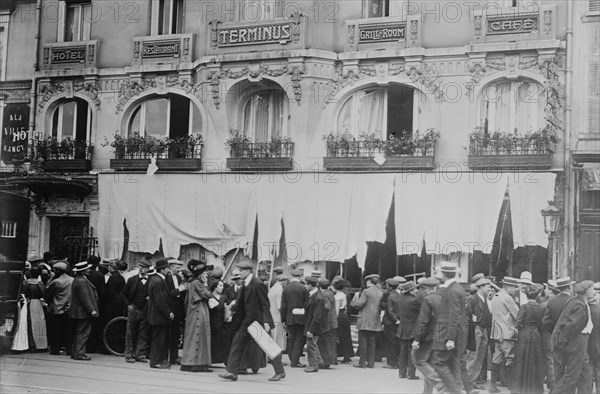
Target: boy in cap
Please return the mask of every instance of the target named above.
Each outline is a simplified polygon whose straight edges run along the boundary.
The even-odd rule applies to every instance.
[[[376,345],[376,335],[383,330],[379,313],[379,306],[383,293],[377,286],[379,279],[379,275],[375,274],[365,276],[366,287],[360,294],[356,293],[353,300],[351,302],[351,306],[359,309],[359,317],[356,324],[359,336],[359,363],[353,365],[354,367],[361,368],[374,368]]]
[[[68,267],[66,262],[60,261],[53,264],[54,277],[50,281],[47,288],[45,298],[48,303],[48,324],[49,354],[58,355],[60,350],[61,344],[65,345],[67,353],[71,352],[72,338],[72,321],[69,316],[69,311],[71,304],[71,289],[73,278],[66,274]]]
[[[318,372],[319,366],[323,364],[323,361],[318,344],[319,338],[323,332],[327,323],[327,313],[325,308],[326,302],[318,287],[318,278],[311,276],[305,277],[305,287],[309,295],[308,299],[304,307],[306,320],[305,325],[305,331],[307,350],[308,366],[303,370],[309,373]]]
[[[467,366],[468,376],[475,388],[480,389],[485,388],[477,385],[476,381],[480,373],[488,348],[488,332],[491,326],[492,319],[491,310],[491,302],[488,298],[491,286],[491,281],[482,275],[474,284],[477,290],[475,294],[471,295],[467,300],[467,306],[470,322],[474,326],[475,334],[476,347],[475,351],[467,351]]]

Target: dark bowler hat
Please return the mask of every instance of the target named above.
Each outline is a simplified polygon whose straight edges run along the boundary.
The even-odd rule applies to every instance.
[[[193,273],[196,274],[202,273],[202,272],[206,271],[206,264],[196,259],[190,259],[187,265],[188,270]]]
[[[163,258],[156,260],[155,267],[157,272],[161,270],[162,269],[167,268],[169,264],[168,259],[164,258]]]
[[[308,276],[304,278],[306,283],[315,286],[317,286],[318,282],[318,278],[310,276]]]
[[[236,266],[238,269],[249,270],[253,270],[254,266],[250,261],[245,260],[236,264]]]

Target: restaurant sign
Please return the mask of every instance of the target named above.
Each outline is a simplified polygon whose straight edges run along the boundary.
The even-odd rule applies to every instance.
[[[28,132],[29,126],[29,104],[7,104],[4,109],[2,120],[2,141],[1,158],[3,162],[7,164],[12,162],[15,156],[26,154],[29,134]]]
[[[53,47],[51,54],[51,64],[74,63],[84,63],[85,61],[86,50],[85,46],[71,46],[67,47]]]
[[[141,55],[142,58],[149,58],[172,57],[180,57],[180,52],[181,40],[177,39],[178,40],[165,41],[155,42],[157,41],[145,42],[143,43],[143,47]]]
[[[383,42],[403,40],[405,39],[406,27],[405,23],[389,23],[387,24],[371,24],[359,25],[359,43]]]
[[[292,40],[292,23],[288,21],[284,22],[276,23],[261,26],[233,27],[228,27],[218,28],[218,47],[226,47],[244,45],[282,43],[286,43]]]
[[[487,27],[487,35],[500,34],[508,34],[529,33],[538,30],[538,15],[530,15],[526,16],[512,16],[490,19],[488,16]]]

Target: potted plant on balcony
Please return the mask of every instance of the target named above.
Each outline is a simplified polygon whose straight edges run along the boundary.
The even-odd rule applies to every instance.
[[[331,132],[321,138],[326,142],[327,157],[347,157],[351,155],[351,146],[355,142],[355,138],[347,131],[339,132],[335,133]]]
[[[231,130],[230,135],[225,144],[229,147],[230,156],[227,160],[227,168],[234,170],[291,170],[293,167],[293,141],[291,138],[282,136],[278,133],[274,134],[268,142],[252,142],[245,132],[237,130]]]
[[[289,137],[285,137],[278,134],[272,137],[268,145],[268,155],[271,157],[284,157],[288,156],[293,152],[290,152],[291,146],[293,144],[293,140]]]
[[[418,153],[419,151],[421,156],[433,155],[433,149],[437,141],[441,136],[440,132],[433,128],[428,128],[422,133],[418,130],[414,133],[413,140]]]
[[[168,154],[170,159],[178,159],[193,158],[197,147],[203,145],[203,140],[200,134],[188,135],[176,138],[168,138],[164,144],[159,143],[156,151],[164,152],[164,149],[168,149]]]
[[[231,129],[229,133],[229,137],[224,144],[229,147],[230,153],[230,158],[236,158],[247,157],[250,147],[251,141],[244,131],[236,130]]]
[[[41,160],[43,169],[50,171],[88,171],[91,167],[91,161],[89,157],[93,150],[93,146],[85,141],[78,141],[68,137],[60,141],[56,137],[50,136],[34,141],[34,157]]]
[[[363,146],[365,155],[371,157],[376,154],[380,153],[386,142],[380,138],[382,132],[364,133],[364,132],[359,134],[359,139]]]

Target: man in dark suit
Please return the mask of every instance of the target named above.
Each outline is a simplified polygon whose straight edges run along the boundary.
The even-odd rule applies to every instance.
[[[379,306],[383,294],[377,285],[379,282],[379,275],[375,274],[370,274],[365,277],[366,288],[360,294],[356,293],[353,300],[351,302],[351,306],[359,309],[359,316],[356,325],[359,337],[359,362],[353,366],[360,368],[374,368],[376,345],[376,334],[383,331],[379,311]]]
[[[466,306],[466,294],[456,277],[459,268],[456,263],[448,262],[441,262],[440,269],[443,283],[438,292],[441,299],[437,312],[431,358],[431,364],[439,375],[450,394],[461,394],[461,357],[458,347],[464,327]]]
[[[318,280],[318,285],[321,293],[325,301],[325,315],[323,319],[324,323],[322,327],[318,342],[319,351],[324,362],[318,367],[324,369],[329,369],[331,364],[336,365],[337,363],[337,335],[338,323],[335,297],[333,293],[330,289],[330,281],[326,278],[323,277]]]
[[[98,311],[103,310],[103,306],[105,294],[105,283],[104,274],[98,271],[98,267],[100,263],[100,257],[92,255],[88,257],[87,261],[91,266],[90,273],[86,276],[96,289],[98,297]],[[107,353],[109,352],[104,349],[102,338],[103,324],[102,326],[103,319],[93,319],[92,322],[91,332],[87,347],[88,352],[95,353],[101,351]]]
[[[305,287],[309,295],[308,299],[304,307],[306,320],[305,323],[305,331],[307,350],[308,366],[303,370],[307,373],[318,372],[319,366],[323,361],[318,344],[319,338],[327,322],[327,313],[325,309],[326,302],[318,287],[318,279],[314,277],[310,276],[305,278]]]
[[[88,280],[86,276],[90,271],[91,265],[86,262],[79,262],[73,269],[75,276],[71,286],[71,306],[69,312],[71,318],[74,322],[74,334],[73,345],[71,353],[71,358],[77,360],[91,360],[91,358],[85,354],[87,342],[89,338],[91,330],[92,318],[96,318],[99,316],[98,307],[98,298],[96,290],[93,284]]]
[[[174,259],[167,259],[168,263],[168,271],[165,276],[165,280],[168,290],[168,297],[171,309],[174,314],[174,318],[171,324],[172,326],[169,339],[169,355],[171,364],[181,364],[181,359],[179,356],[179,343],[182,336],[183,326],[185,318],[185,292],[187,288],[180,273],[184,265],[181,261]]]
[[[240,272],[241,279],[245,282],[237,298],[235,306],[236,314],[240,314],[241,325],[237,330],[232,342],[227,364],[227,373],[218,375],[222,378],[233,381],[237,381],[238,377],[237,373],[245,351],[253,339],[248,332],[248,327],[255,321],[264,326],[267,333],[273,325],[270,311],[268,297],[268,288],[262,281],[252,275],[253,265],[250,261],[245,259],[236,265]],[[285,378],[285,372],[281,358],[281,353],[271,363],[275,371],[275,375],[268,380],[270,381],[278,381]]]
[[[147,362],[146,355],[147,333],[147,309],[146,311],[148,292],[148,278],[147,271],[151,264],[146,260],[139,261],[139,274],[128,279],[123,291],[128,303],[128,311],[126,331],[126,337],[125,358],[127,363],[142,362]]]
[[[389,307],[390,317],[397,327],[396,334],[399,345],[399,359],[398,363],[399,369],[399,377],[411,380],[418,380],[419,378],[415,375],[416,369],[411,360],[411,349],[417,320],[420,310],[421,299],[416,297],[417,287],[412,280],[402,286],[401,295],[396,299],[392,300]]]
[[[399,281],[393,278],[389,278],[385,281],[387,289],[384,293],[380,302],[380,310],[385,312],[384,313],[382,321],[384,338],[386,351],[386,364],[382,368],[396,369],[398,368],[398,364],[400,345],[396,336],[397,326],[396,322],[391,317],[389,309],[390,301],[395,304],[400,296],[400,292],[398,291]]]
[[[172,325],[174,317],[169,300],[169,291],[166,282],[166,276],[169,271],[168,263],[167,259],[162,258],[157,261],[155,265],[157,273],[149,283],[148,292],[148,301],[147,305],[148,311],[148,322],[151,327],[152,337],[152,342],[150,356],[150,368],[169,369],[169,329]]]
[[[308,298],[308,293],[304,286],[299,282],[302,275],[302,271],[295,269],[290,272],[291,278],[290,282],[283,290],[280,310],[282,322],[287,329],[288,334],[287,341],[287,352],[291,363],[291,367],[299,367],[304,368],[306,365],[300,363],[299,359],[305,344],[305,335],[304,331],[305,321],[305,314],[294,313],[294,310],[298,311],[304,307]]]
[[[592,331],[593,325],[588,303],[595,298],[594,285],[593,281],[587,280],[576,285],[574,289],[576,296],[568,300],[563,311],[560,316],[552,334],[552,343],[556,376],[563,376],[555,381],[554,393],[591,393],[591,370],[587,351],[589,337]]]
[[[468,351],[467,356],[467,365],[468,377],[473,385],[477,388],[484,389],[481,386],[477,387],[476,381],[479,376],[488,348],[488,330],[490,329],[492,320],[491,309],[491,303],[488,299],[488,295],[491,287],[491,281],[483,276],[473,284],[477,289],[476,293],[470,296],[467,300],[468,317],[472,325],[474,325],[475,342],[475,351]]]

